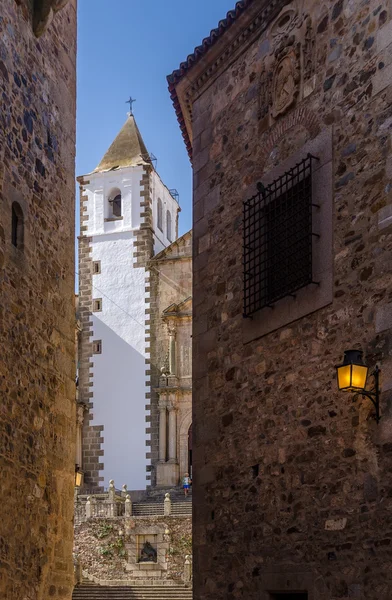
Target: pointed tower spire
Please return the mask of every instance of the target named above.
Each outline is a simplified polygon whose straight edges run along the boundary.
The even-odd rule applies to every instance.
[[[117,168],[141,165],[151,164],[150,157],[137,125],[134,117],[132,113],[128,113],[128,117],[123,127],[109,148],[94,172],[102,172]]]

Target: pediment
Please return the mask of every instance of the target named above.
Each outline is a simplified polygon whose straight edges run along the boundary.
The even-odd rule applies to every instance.
[[[190,296],[178,304],[174,303],[172,304],[163,311],[163,317],[166,318],[170,317],[173,318],[179,318],[187,316],[192,316],[192,297]]]

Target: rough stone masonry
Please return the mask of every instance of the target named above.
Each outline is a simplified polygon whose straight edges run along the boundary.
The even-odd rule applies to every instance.
[[[198,600],[270,599],[327,600],[337,599],[388,600],[392,597],[392,410],[392,328],[392,168],[391,145],[392,117],[392,9],[390,0],[286,1],[243,0],[169,79],[169,86],[188,148],[193,155],[194,180],[193,375],[194,477],[194,597]],[[311,152],[318,159],[312,186],[317,199],[313,214],[318,237],[313,240],[314,264],[318,282],[255,313],[252,320],[243,318],[243,202],[257,193],[256,182],[268,186]],[[370,401],[337,391],[334,367],[350,347],[362,348],[369,366],[379,365],[382,371],[381,423],[376,426]]]
[[[73,566],[72,561],[75,422],[74,305],[74,199],[76,2],[52,1],[2,0],[0,14],[0,383],[0,459],[1,481],[0,558],[0,597],[5,600],[71,599],[73,585]]]

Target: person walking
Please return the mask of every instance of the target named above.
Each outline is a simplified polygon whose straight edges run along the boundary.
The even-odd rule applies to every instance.
[[[184,492],[185,497],[187,497],[189,492],[191,481],[189,475],[189,473],[185,473],[182,481]]]

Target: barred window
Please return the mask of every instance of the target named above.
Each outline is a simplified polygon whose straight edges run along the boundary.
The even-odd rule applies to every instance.
[[[244,203],[244,317],[250,317],[257,311],[265,307],[271,307],[279,300],[287,296],[295,296],[295,292],[309,284],[314,283],[312,276],[312,239],[314,235],[312,228],[312,160],[319,160],[308,153],[306,158],[266,187],[259,183],[257,193]]]

